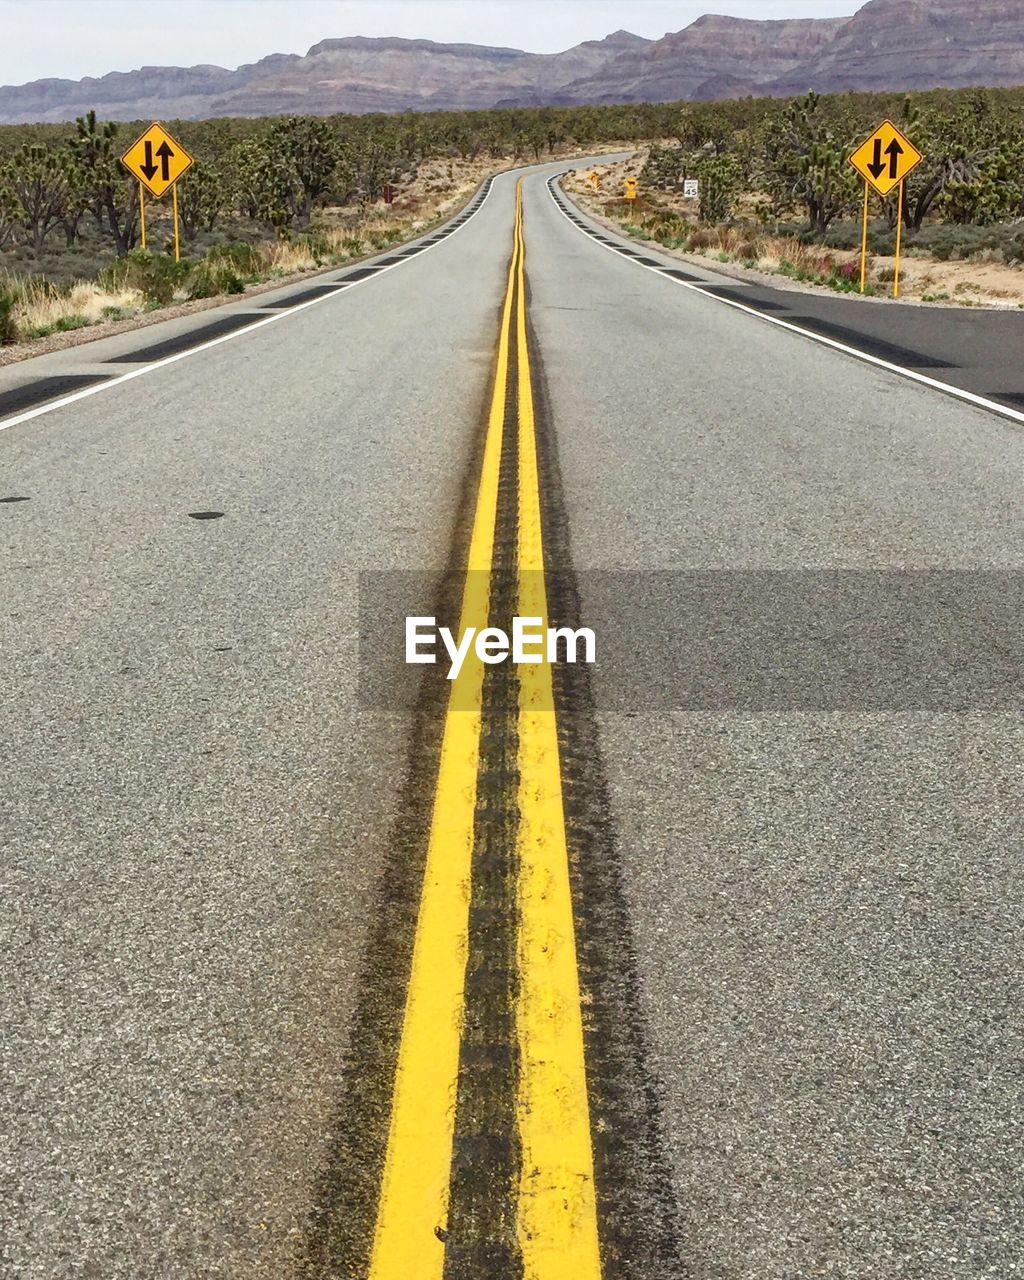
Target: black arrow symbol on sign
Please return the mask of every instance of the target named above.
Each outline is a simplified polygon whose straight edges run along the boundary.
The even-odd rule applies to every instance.
[[[895,181],[899,175],[899,159],[904,154],[904,150],[900,143],[894,138],[885,152],[890,157],[889,173],[889,177]]]
[[[153,145],[151,141],[146,141],[144,145],[145,153],[145,163],[139,166],[141,171],[145,175],[147,179],[151,180],[155,174],[158,166],[153,162]]]
[[[882,160],[882,139],[877,137],[874,141],[874,154],[873,161],[867,165],[868,170],[870,171],[874,178],[878,179],[885,168],[885,164]]]
[[[162,172],[161,177],[164,182],[170,182],[170,160],[175,154],[173,149],[164,141],[157,150],[157,155],[161,158],[162,168]]]

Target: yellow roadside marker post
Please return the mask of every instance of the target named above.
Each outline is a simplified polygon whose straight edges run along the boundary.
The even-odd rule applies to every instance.
[[[899,216],[897,222],[896,257],[893,297],[899,297],[899,271],[902,236],[902,220],[905,179],[922,160],[923,156],[904,134],[890,120],[886,120],[851,154],[850,163],[865,180],[865,199],[862,243],[861,292],[865,292],[866,282],[868,188],[872,187],[884,198],[898,187]]]
[[[638,180],[634,177],[626,177],[625,184],[624,197],[629,204],[630,214],[630,219],[632,220],[634,213],[637,194]]]

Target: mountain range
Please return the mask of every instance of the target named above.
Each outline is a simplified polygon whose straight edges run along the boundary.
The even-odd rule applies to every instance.
[[[46,79],[0,88],[0,123],[63,122],[94,108],[101,117],[120,120],[473,109],[517,106],[718,99],[750,95],[787,95],[807,91],[902,90],[1024,83],[1024,0],[870,0],[850,18],[758,20],[706,15],[684,29],[653,41],[622,31],[556,54],[535,54],[513,49],[390,38],[351,37],[321,41],[304,55],[275,54],[232,70],[216,66],[148,67],[80,80]]]

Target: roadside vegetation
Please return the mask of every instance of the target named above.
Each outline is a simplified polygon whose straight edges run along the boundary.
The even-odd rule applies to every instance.
[[[645,149],[639,170],[641,198],[633,208],[621,199],[621,178],[637,165],[606,173],[604,192],[599,197],[577,179],[574,192],[585,204],[620,223],[627,231],[675,250],[844,292],[859,291],[863,182],[848,163],[851,152],[884,117],[892,118],[912,139],[926,158],[907,180],[902,236],[911,294],[924,301],[1021,305],[1024,295],[1024,90],[975,89],[911,95],[810,95],[787,103],[752,99],[719,104],[686,104],[679,108],[671,131]],[[869,293],[886,293],[893,277],[898,205],[895,193],[886,201],[871,196]],[[700,201],[683,199],[683,181],[699,179]]]
[[[170,200],[147,202],[148,251],[141,251],[138,187],[119,165],[119,156],[145,125],[99,121],[93,112],[71,125],[0,126],[0,342],[10,343],[133,316],[143,311],[243,291],[256,284],[350,261],[415,234],[449,211],[485,173],[508,166],[629,141],[643,148],[642,199],[629,213],[634,232],[674,247],[849,291],[858,281],[850,260],[859,243],[860,182],[846,160],[857,143],[886,115],[903,127],[927,159],[910,177],[904,216],[907,252],[934,262],[1000,263],[1017,271],[1024,260],[1024,90],[971,90],[911,95],[811,95],[798,99],[381,115],[164,122],[198,160],[180,184],[183,262],[173,262]],[[885,285],[896,228],[896,201],[875,202],[870,237],[873,288]],[[609,216],[627,219],[609,184],[600,205]],[[701,180],[700,204],[681,198],[684,178]]]
[[[658,136],[662,121],[657,109],[624,107],[605,109],[504,111],[164,122],[198,161],[179,183],[183,261],[174,263],[170,200],[146,201],[147,251],[141,250],[138,184],[121,168],[119,157],[145,125],[99,121],[93,112],[71,125],[0,126],[0,342],[19,342],[193,300],[240,293],[252,285],[349,262],[416,234],[444,215],[490,171],[584,147],[599,147],[614,139]]]

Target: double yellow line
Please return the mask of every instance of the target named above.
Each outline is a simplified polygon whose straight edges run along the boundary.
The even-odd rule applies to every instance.
[[[518,763],[517,822],[518,990],[516,1026],[520,1061],[516,1110],[522,1163],[515,1212],[525,1280],[600,1280],[601,1271],[579,982],[551,667],[544,663],[518,667]],[[472,651],[451,694],[443,732],[423,885],[394,1087],[392,1112],[369,1275],[370,1280],[443,1280],[469,934],[474,828],[483,723],[484,666]],[[461,629],[488,626],[507,396],[516,391],[518,444],[517,614],[548,620],[534,402],[527,334],[522,181],[517,185],[514,243],[501,322],[495,377],[462,600]],[[511,353],[516,356],[517,384],[510,388]]]

